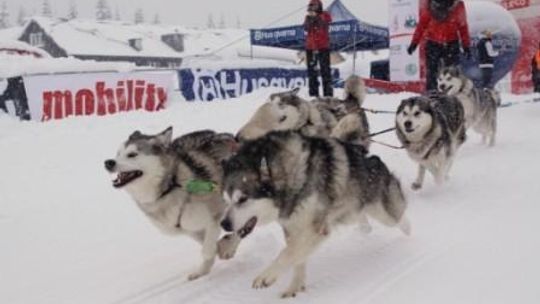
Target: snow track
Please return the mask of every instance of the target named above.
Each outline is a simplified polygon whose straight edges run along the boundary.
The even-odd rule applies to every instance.
[[[468,141],[460,151],[448,183],[438,188],[428,176],[423,190],[414,193],[410,188],[417,169],[404,153],[373,144],[373,153],[379,155],[401,180],[410,204],[408,214],[413,230],[412,237],[403,236],[400,231],[375,224],[372,234],[363,235],[357,226],[338,228],[308,262],[307,291],[290,300],[279,300],[279,294],[289,285],[290,273],[281,277],[275,285],[265,290],[251,290],[252,280],[265,268],[285,245],[278,225],[260,227],[241,244],[236,257],[229,261],[218,261],[210,275],[193,282],[186,281],[187,274],[199,263],[199,246],[187,238],[162,236],[148,221],[124,193],[114,190],[103,168],[102,161],[114,155],[119,144],[133,131],[158,132],[170,125],[174,126],[176,135],[203,128],[234,132],[273,89],[268,89],[236,100],[224,102],[174,105],[167,111],[155,114],[134,113],[102,118],[86,118],[47,123],[22,123],[0,115],[0,303],[99,303],[122,304],[151,303],[353,303],[387,304],[398,303],[508,303],[535,304],[540,302],[540,261],[540,220],[540,189],[537,185],[540,149],[540,103],[523,103],[501,109],[498,142],[495,148],[489,149],[479,144],[480,138],[471,131]],[[366,107],[394,111],[398,102],[408,94],[393,95],[369,95]],[[372,132],[393,126],[393,115],[369,114]],[[395,134],[389,133],[376,139],[397,145]],[[505,96],[506,100],[530,100],[531,96]]]

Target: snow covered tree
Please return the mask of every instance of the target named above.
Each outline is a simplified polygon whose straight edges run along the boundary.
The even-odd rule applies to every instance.
[[[111,20],[112,18],[112,13],[108,4],[106,0],[98,0],[97,4],[96,5],[96,19],[100,21],[107,20]]]
[[[226,24],[224,15],[222,14],[220,15],[219,28],[222,29],[226,28]]]
[[[134,22],[136,24],[140,24],[145,22],[144,13],[142,9],[140,8],[139,8],[135,11]]]
[[[236,19],[236,26],[239,30],[241,27],[241,21],[239,16],[237,14]]]
[[[118,5],[117,7],[116,5],[115,10],[114,20],[119,21],[121,20],[121,16],[120,13]]]
[[[25,8],[21,6],[19,9],[17,19],[17,23],[19,26],[23,26],[25,23],[27,15],[26,9]]]
[[[161,24],[160,16],[159,13],[156,13],[154,17],[153,25],[154,24]]]
[[[78,16],[78,9],[76,3],[73,1],[71,1],[67,17],[68,19],[73,20],[71,19],[76,19]]]
[[[213,17],[213,16],[214,15],[210,14],[209,13],[207,23],[207,27],[208,29],[212,29],[216,28],[215,23]]]
[[[42,7],[41,15],[47,17],[52,17],[53,15],[53,14],[49,0],[43,0]]]
[[[10,26],[9,17],[9,15],[6,2],[4,1],[1,6],[0,9],[0,29],[7,28]]]

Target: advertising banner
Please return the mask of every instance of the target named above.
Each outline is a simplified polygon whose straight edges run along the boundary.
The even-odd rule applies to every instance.
[[[303,69],[265,68],[243,69],[227,69],[217,70],[197,68],[198,69],[183,69],[179,71],[180,89],[185,99],[189,101],[211,101],[217,99],[226,99],[238,97],[264,87],[278,87],[289,89],[308,86],[307,71]],[[338,69],[333,69],[333,79],[338,80],[340,75]]]
[[[412,55],[407,55],[407,49],[410,43],[419,19],[419,0],[390,0],[390,18],[389,22],[390,42],[390,77],[391,81],[416,81],[420,80],[420,53],[418,50]]]
[[[60,119],[73,116],[107,115],[122,112],[143,109],[147,111],[157,111],[164,108],[168,100],[169,93],[174,87],[176,80],[176,75],[174,71],[103,73],[65,74],[30,76],[24,77],[24,82],[30,113],[32,120],[47,121],[53,119]]]

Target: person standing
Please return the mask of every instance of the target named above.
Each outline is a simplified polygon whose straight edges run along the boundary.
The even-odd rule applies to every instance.
[[[333,97],[332,79],[330,61],[330,47],[329,26],[332,21],[331,15],[327,12],[323,10],[323,6],[321,0],[311,0],[308,6],[308,12],[304,22],[304,28],[306,35],[306,57],[309,85],[309,95],[315,97],[319,97],[319,91],[318,70],[320,70],[320,74],[322,79],[323,91],[324,96]]]
[[[465,7],[463,1],[459,0],[428,0],[428,7],[420,10],[420,20],[407,51],[410,56],[414,53],[422,39],[426,39],[426,90],[431,91],[436,90],[438,73],[441,65],[448,66],[455,66],[459,64],[460,47],[463,47],[463,52],[467,58],[471,57],[470,45],[471,43],[468,26]]]
[[[539,47],[532,60],[532,76],[534,88],[534,92],[540,93],[540,44],[539,42]]]
[[[482,31],[482,37],[478,43],[477,48],[478,48],[479,62],[480,62],[479,66],[481,70],[482,74],[482,88],[493,88],[492,78],[493,74],[494,66],[494,59],[500,54],[493,48],[492,39],[492,33],[488,30]]]

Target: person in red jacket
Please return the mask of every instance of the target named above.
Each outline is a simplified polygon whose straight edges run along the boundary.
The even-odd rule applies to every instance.
[[[308,6],[308,13],[304,22],[304,28],[306,35],[306,58],[309,82],[309,92],[310,96],[319,96],[319,86],[317,66],[320,65],[320,72],[322,80],[324,96],[333,96],[332,78],[331,74],[330,57],[330,47],[329,26],[332,21],[331,15],[327,12],[323,11],[323,7],[320,0],[311,0]]]
[[[438,70],[442,66],[455,66],[459,65],[460,49],[462,46],[464,54],[468,58],[472,57],[470,49],[471,41],[469,32],[465,7],[463,1],[459,0],[428,0],[428,7],[420,10],[420,20],[407,51],[409,55],[412,55],[423,38],[426,40],[426,67],[427,71],[426,80],[426,87],[427,91],[436,90]]]
[[[534,88],[534,92],[540,93],[540,44],[539,42],[539,47],[537,51],[534,55],[532,61],[532,77]]]

